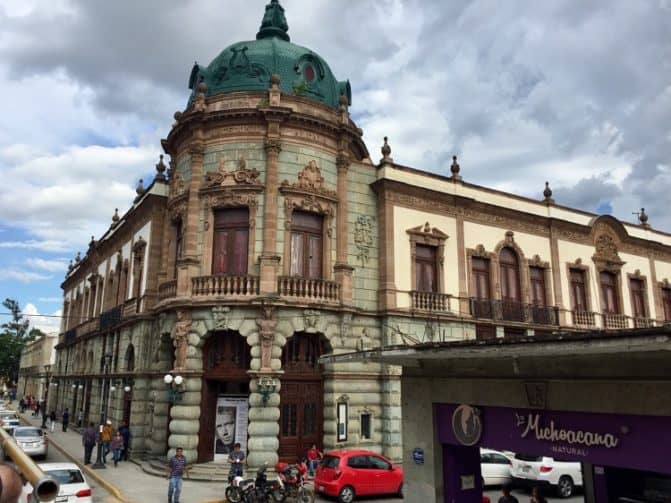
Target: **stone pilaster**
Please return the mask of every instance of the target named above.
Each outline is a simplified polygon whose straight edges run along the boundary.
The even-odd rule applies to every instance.
[[[272,466],[278,461],[279,438],[280,398],[279,392],[281,385],[279,378],[271,373],[258,373],[250,382],[249,414],[247,463],[252,470],[265,464]],[[259,391],[258,383],[261,378],[272,378],[276,384],[275,390],[268,397],[265,403],[262,395]]]
[[[402,460],[402,436],[401,431],[402,427],[401,394],[400,368],[386,366],[382,380],[382,395],[381,399],[382,405],[381,429],[383,454],[389,458],[397,462]]]
[[[335,280],[340,284],[341,290],[341,302],[346,305],[351,305],[353,296],[352,285],[353,268],[348,263],[348,241],[349,237],[348,224],[348,203],[347,176],[350,162],[349,158],[346,154],[341,152],[337,157],[337,186],[338,204],[336,224],[336,263],[334,268],[335,276]]]
[[[169,449],[168,456],[173,456],[176,447],[183,447],[186,459],[191,463],[197,460],[197,453],[199,437],[199,426],[202,379],[200,374],[188,374],[184,376],[183,386],[185,391],[181,395],[181,399],[171,406],[170,413],[171,418],[169,426],[170,434],[168,441]]]
[[[281,143],[279,137],[279,123],[269,122],[269,135],[265,142],[266,158],[266,173],[264,197],[264,212],[263,245],[262,253],[260,257],[260,294],[274,294],[277,290],[277,277],[280,258],[277,255],[278,190],[278,169],[279,155],[281,151]]]
[[[148,442],[147,449],[153,456],[166,454],[166,450],[168,433],[166,426],[170,409],[166,387],[161,376],[157,378],[152,379],[149,384],[150,388],[149,394],[148,415],[147,422]]]

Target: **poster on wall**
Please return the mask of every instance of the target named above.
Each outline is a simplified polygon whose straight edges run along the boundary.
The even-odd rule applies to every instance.
[[[248,407],[248,401],[247,397],[241,397],[219,396],[217,402],[215,421],[215,430],[214,461],[223,461],[227,460],[229,452],[231,452],[235,443],[241,443],[241,449],[246,453],[247,447]]]

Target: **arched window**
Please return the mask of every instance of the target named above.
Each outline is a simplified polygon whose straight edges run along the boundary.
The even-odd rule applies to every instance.
[[[521,299],[519,273],[519,264],[517,256],[515,252],[506,246],[501,250],[499,259],[500,267],[501,296],[503,301],[514,301],[519,302]]]
[[[134,371],[134,361],[135,359],[134,348],[133,344],[129,344],[126,351],[125,358],[125,362],[126,370],[129,371]]]

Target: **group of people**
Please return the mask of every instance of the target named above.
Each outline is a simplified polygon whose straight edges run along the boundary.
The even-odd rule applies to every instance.
[[[115,468],[118,466],[119,461],[127,461],[129,458],[129,451],[131,434],[128,425],[124,422],[115,430],[112,425],[111,421],[107,420],[105,424],[97,430],[93,422],[89,423],[82,433],[82,443],[84,447],[84,461],[87,465],[91,463],[93,449],[99,438],[102,444],[102,462],[107,465],[107,458],[111,453]]]
[[[511,494],[511,485],[504,485],[502,489],[503,495],[499,498],[498,503],[519,503],[519,501],[516,497]],[[537,487],[533,487],[531,498],[529,503],[547,503],[547,501],[542,495],[541,490]]]

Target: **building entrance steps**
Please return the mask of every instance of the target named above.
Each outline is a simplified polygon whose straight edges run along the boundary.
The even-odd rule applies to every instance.
[[[110,453],[106,469],[95,470],[89,465],[84,465],[82,437],[80,432],[69,427],[67,432],[62,432],[62,425],[58,421],[53,432],[47,432],[51,448],[59,451],[67,458],[78,465],[88,479],[111,494],[112,498],[103,500],[107,503],[149,503],[165,501],[167,497],[168,482],[165,475],[166,461],[157,458],[133,462],[121,462],[115,469]],[[223,496],[229,469],[228,463],[205,463],[190,466],[191,477],[183,480],[181,503],[225,503]],[[32,417],[32,412],[28,411],[20,415],[23,423],[27,425],[40,426],[42,422],[42,417]],[[92,461],[95,461],[96,448],[94,450]]]

